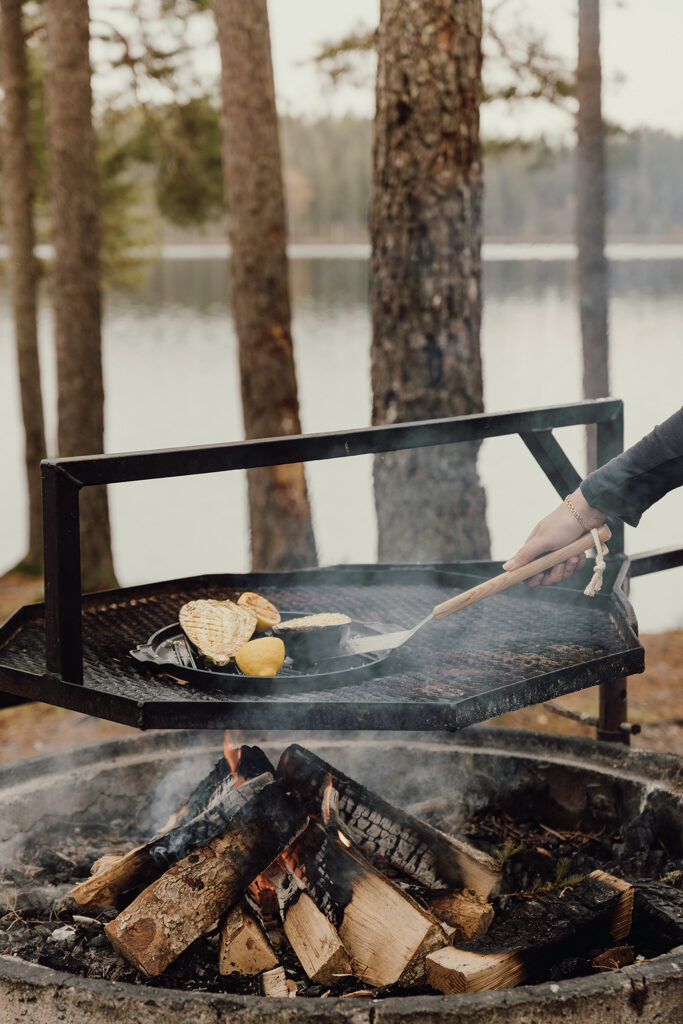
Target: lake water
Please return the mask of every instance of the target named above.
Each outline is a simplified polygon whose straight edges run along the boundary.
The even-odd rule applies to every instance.
[[[236,343],[230,315],[224,250],[208,247],[168,248],[139,290],[107,296],[104,326],[107,450],[120,451],[237,440],[242,437]],[[485,246],[482,342],[486,409],[490,412],[572,402],[581,398],[580,340],[571,246]],[[304,433],[366,426],[370,420],[369,350],[370,326],[367,302],[367,247],[293,247],[291,265],[295,347]],[[214,571],[241,571],[249,568],[245,482],[240,473],[119,485],[110,488],[115,565],[122,585]],[[610,315],[612,394],[625,400],[627,445],[634,442],[683,403],[683,247],[617,246],[610,248],[612,289]],[[321,564],[374,561],[376,541],[370,458],[362,457],[310,465],[308,472]],[[556,505],[556,495],[518,437],[487,440],[482,448],[480,470],[487,492],[493,557],[503,559],[516,550],[537,520]],[[7,283],[0,280],[0,571],[5,571],[22,556],[25,543],[22,436]],[[635,581],[631,593],[643,631],[683,627],[683,568]],[[667,496],[645,516],[638,530],[627,529],[627,551],[634,552],[683,543],[683,488]],[[54,451],[56,394],[50,306],[46,292],[40,304],[41,355],[49,444]],[[584,470],[582,428],[568,428],[557,433],[580,472]]]

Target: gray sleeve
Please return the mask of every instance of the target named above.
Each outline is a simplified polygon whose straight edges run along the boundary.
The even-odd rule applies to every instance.
[[[644,511],[672,489],[683,485],[683,407],[635,445],[586,477],[580,486],[586,501],[607,516],[617,517],[632,526],[637,526]]]

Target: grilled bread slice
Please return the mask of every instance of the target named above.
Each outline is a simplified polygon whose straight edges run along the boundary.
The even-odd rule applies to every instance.
[[[204,658],[220,666],[226,665],[236,653],[253,636],[258,618],[244,605],[240,606],[228,600],[201,599],[192,601],[182,606],[179,615],[180,626],[188,639]]]

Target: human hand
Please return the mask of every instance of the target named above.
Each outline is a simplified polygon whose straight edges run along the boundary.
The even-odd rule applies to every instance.
[[[502,565],[504,570],[509,571],[520,567],[548,552],[556,550],[579,538],[585,531],[566,504],[562,504],[537,524],[525,543],[512,558]],[[583,553],[542,573],[535,575],[526,581],[527,586],[553,585],[569,577],[584,566],[587,556]],[[569,497],[573,505],[589,529],[600,527],[605,520],[604,514],[588,505],[579,488]]]

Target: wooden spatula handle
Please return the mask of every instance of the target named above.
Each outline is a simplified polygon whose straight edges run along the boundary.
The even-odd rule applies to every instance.
[[[590,549],[595,545],[591,533],[586,533],[576,540],[560,549],[549,553],[517,569],[503,573],[435,606],[432,612],[435,618],[440,619],[512,586],[565,561],[570,558]],[[611,531],[605,523],[597,531],[601,542],[605,543],[611,537]]]

